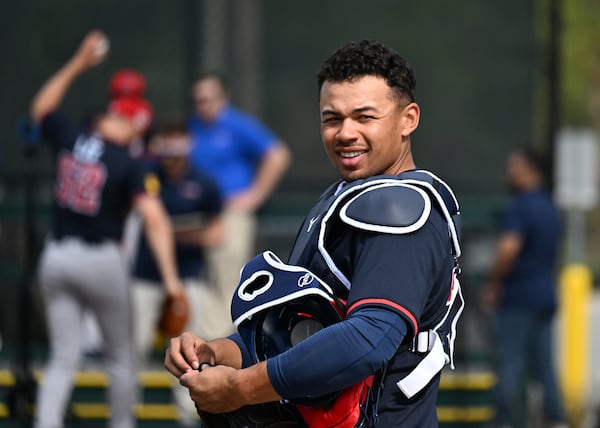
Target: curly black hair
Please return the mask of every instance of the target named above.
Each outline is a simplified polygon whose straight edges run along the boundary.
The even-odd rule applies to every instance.
[[[416,84],[416,79],[413,70],[406,60],[395,51],[377,40],[362,40],[357,42],[351,42],[336,49],[324,62],[317,76],[319,92],[325,81],[339,82],[350,81],[369,75],[378,76],[384,78],[389,86],[395,90],[401,99],[406,97],[410,102],[414,101],[414,95]]]

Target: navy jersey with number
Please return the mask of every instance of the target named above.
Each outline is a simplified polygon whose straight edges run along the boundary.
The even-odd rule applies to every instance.
[[[124,220],[131,207],[133,197],[146,191],[146,178],[143,162],[130,156],[127,146],[118,145],[102,139],[98,134],[85,132],[82,128],[57,113],[50,113],[42,120],[41,127],[43,135],[51,144],[56,155],[52,231],[53,237],[75,236],[90,242],[100,242],[104,240],[120,240],[123,233]]]

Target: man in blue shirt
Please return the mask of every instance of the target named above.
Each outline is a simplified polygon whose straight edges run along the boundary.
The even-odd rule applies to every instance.
[[[545,416],[550,427],[562,426],[563,412],[553,364],[552,323],[557,306],[555,272],[560,233],[559,213],[550,196],[543,187],[543,164],[539,155],[528,149],[519,149],[510,154],[507,164],[507,180],[514,197],[505,215],[502,233],[497,244],[497,254],[482,295],[484,308],[495,311],[494,329],[498,355],[497,416],[497,426],[519,426],[524,422],[522,386],[527,373],[529,358],[532,357],[532,366],[543,388]]]
[[[237,282],[240,268],[253,255],[256,236],[256,222],[255,213],[268,198],[290,163],[290,153],[279,137],[254,118],[231,105],[223,78],[216,73],[206,73],[199,76],[193,84],[192,92],[195,114],[190,117],[188,125],[193,144],[190,158],[193,165],[214,179],[220,188],[225,200],[224,221],[224,240],[220,245],[207,253],[211,279],[223,293],[223,325],[219,334],[230,332],[232,328],[228,315],[229,303]]]

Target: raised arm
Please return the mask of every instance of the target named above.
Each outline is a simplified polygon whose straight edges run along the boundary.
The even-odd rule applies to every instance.
[[[85,37],[72,57],[56,72],[45,82],[34,97],[30,107],[30,113],[31,117],[35,123],[39,123],[45,115],[57,109],[61,103],[67,91],[77,76],[86,70],[95,66],[103,61],[106,56],[106,46],[107,40],[105,35],[100,31],[91,31]]]

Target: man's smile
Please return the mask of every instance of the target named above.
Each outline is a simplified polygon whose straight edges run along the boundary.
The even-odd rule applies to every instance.
[[[339,152],[339,155],[344,158],[353,158],[359,156],[364,153],[366,152],[364,151],[353,151],[351,152]]]

